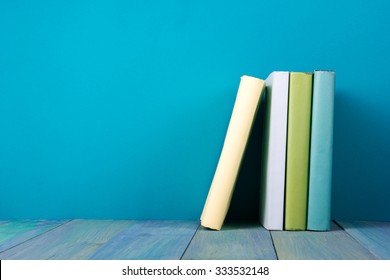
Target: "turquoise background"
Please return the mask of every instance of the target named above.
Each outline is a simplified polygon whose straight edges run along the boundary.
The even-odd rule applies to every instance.
[[[218,160],[241,75],[245,74],[265,78],[274,70],[309,71],[316,69],[333,69],[337,71],[335,106],[333,200],[333,217],[340,219],[390,220],[390,80],[389,75],[390,1],[150,1],[42,1],[0,1],[0,219],[33,218],[196,219],[200,215]],[[243,187],[256,189],[259,166],[256,161],[258,150],[252,142],[249,155],[255,164],[246,164]],[[254,136],[261,140],[261,121],[257,121]],[[255,207],[256,201],[247,202],[243,195],[240,204]]]

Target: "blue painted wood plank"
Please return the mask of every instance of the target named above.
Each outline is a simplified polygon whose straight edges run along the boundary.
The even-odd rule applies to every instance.
[[[15,221],[2,221],[0,224],[0,253],[8,249],[51,230],[68,222],[70,220],[17,220]]]
[[[365,247],[372,253],[379,258],[389,260],[390,258],[390,222],[384,222],[362,221],[337,221],[340,226],[349,234],[359,242]]]
[[[193,259],[204,260],[251,259],[276,259],[276,255],[273,246],[270,233],[259,224],[256,221],[251,223],[225,223],[221,231],[215,231],[206,229],[202,227],[198,229],[196,234],[189,245],[182,259],[195,260]]]
[[[180,259],[199,225],[197,221],[160,221],[153,220],[149,221],[138,221],[133,225],[125,229],[97,250],[89,259],[162,259],[168,260],[171,259]]]
[[[0,259],[26,259],[30,260],[57,259],[86,259],[98,249],[101,245],[105,243],[122,230],[134,222],[132,221],[93,220],[74,220],[34,238],[0,253]]]
[[[364,247],[334,223],[332,223],[330,231],[275,231],[271,233],[276,251],[279,259],[287,260],[296,259],[302,259],[307,260],[311,259],[336,260],[378,259]]]

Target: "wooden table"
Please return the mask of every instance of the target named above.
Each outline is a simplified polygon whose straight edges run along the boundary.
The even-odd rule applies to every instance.
[[[9,259],[111,259],[115,260],[140,259],[209,259],[269,259],[332,259],[336,260],[349,259],[390,259],[390,222],[344,221],[333,221],[331,231],[325,232],[301,231],[269,231],[265,229],[256,222],[236,223],[226,223],[221,231],[213,231],[202,228],[197,221],[145,220],[141,221],[131,220],[22,220],[18,221],[0,221],[0,259],[4,260]]]

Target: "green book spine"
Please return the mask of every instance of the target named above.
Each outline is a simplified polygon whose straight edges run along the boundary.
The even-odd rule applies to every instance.
[[[313,75],[309,73],[290,72],[288,116],[287,149],[286,172],[285,216],[285,230],[306,230],[307,214],[307,202],[308,188],[309,166],[310,138],[311,112],[312,90],[312,81]]]

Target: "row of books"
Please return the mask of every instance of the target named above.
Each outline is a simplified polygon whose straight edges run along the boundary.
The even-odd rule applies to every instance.
[[[217,230],[221,229],[229,207],[241,163],[250,134],[261,100],[265,100],[264,136],[261,165],[261,174],[259,216],[260,223],[268,230],[329,230],[330,226],[333,131],[333,119],[335,76],[335,71],[314,71],[313,73],[276,71],[270,74],[265,81],[254,77],[242,76],[222,150],[201,217],[201,223],[204,227]],[[265,98],[261,97],[265,92]]]

